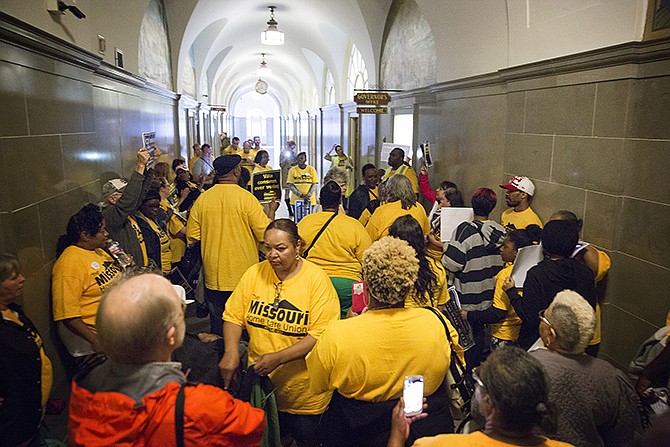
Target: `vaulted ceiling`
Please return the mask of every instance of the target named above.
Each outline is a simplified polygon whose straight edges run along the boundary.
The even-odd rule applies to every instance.
[[[360,52],[368,70],[370,84],[376,85],[382,36],[391,0],[283,0],[279,1],[237,0],[201,0],[195,3],[179,44],[177,70],[177,90],[180,91],[185,81],[184,67],[192,63],[196,74],[197,96],[208,95],[207,103],[232,106],[239,97],[253,90],[257,80],[256,69],[260,66],[262,52],[266,53],[265,59],[273,74],[266,79],[270,86],[269,93],[277,102],[281,113],[291,113],[323,105],[324,83],[327,69],[331,72],[335,85],[335,96],[338,103],[352,99],[346,97],[346,85],[350,51],[354,44]],[[276,5],[275,16],[279,29],[284,32],[286,44],[279,46],[269,46],[260,44],[260,33],[266,29],[270,14],[269,5]]]

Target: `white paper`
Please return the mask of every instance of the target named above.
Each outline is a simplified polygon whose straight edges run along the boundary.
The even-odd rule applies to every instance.
[[[472,208],[458,207],[443,207],[440,211],[440,216],[441,224],[440,235],[442,242],[446,242],[450,241],[455,230],[462,223],[468,221],[473,221],[474,217],[474,213]]]
[[[455,286],[454,287],[453,285],[448,288],[448,292],[450,296],[450,298],[456,305],[459,310],[461,310],[462,309],[460,301]]]
[[[543,260],[543,250],[541,245],[530,245],[532,246],[523,247],[519,249],[513,266],[511,276],[515,283],[515,288],[522,288],[525,281],[528,270],[529,270]]]
[[[588,246],[589,244],[588,242],[580,241],[579,241],[576,246],[572,254],[571,253],[571,258],[573,258]]]
[[[384,163],[386,163],[391,152],[394,148],[398,147],[402,149],[405,153],[406,160],[409,156],[410,160],[413,154],[409,145],[405,145],[393,143],[383,143],[381,152],[380,156],[380,160]]]

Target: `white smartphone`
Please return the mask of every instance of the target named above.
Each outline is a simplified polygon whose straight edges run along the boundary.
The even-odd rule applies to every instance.
[[[424,379],[422,375],[410,375],[406,377],[405,375],[403,397],[405,406],[404,411],[405,417],[414,416],[422,413],[423,401]]]

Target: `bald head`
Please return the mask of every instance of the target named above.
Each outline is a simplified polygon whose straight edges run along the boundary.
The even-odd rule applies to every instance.
[[[96,319],[96,326],[101,344],[106,354],[112,359],[120,363],[141,364],[157,361],[165,361],[169,354],[180,345],[183,340],[184,325],[180,299],[169,281],[155,274],[145,274],[121,280],[108,290],[101,300]]]

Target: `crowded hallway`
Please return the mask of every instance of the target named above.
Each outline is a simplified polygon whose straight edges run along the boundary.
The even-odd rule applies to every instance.
[[[0,445],[236,445],[335,446],[465,445],[612,446],[663,445],[670,369],[670,256],[670,183],[664,170],[670,162],[667,97],[670,90],[670,6],[663,1],[632,0],[486,3],[461,0],[295,0],[271,4],[245,0],[25,1],[0,0],[0,159],[5,178],[0,197]]]

